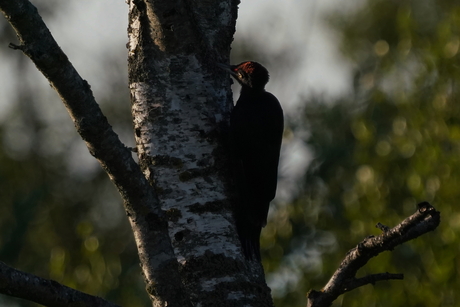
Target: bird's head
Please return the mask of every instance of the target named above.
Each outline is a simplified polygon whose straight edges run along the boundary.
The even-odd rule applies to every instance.
[[[218,66],[226,70],[244,87],[248,87],[257,90],[263,89],[269,80],[269,74],[266,68],[259,63],[250,61],[246,61],[241,63],[237,65],[227,65],[218,63]]]

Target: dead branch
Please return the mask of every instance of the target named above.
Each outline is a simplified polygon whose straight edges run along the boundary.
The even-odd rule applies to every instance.
[[[378,223],[377,227],[384,231],[381,235],[368,237],[348,252],[345,258],[324,288],[320,291],[311,290],[308,294],[308,307],[325,307],[330,306],[337,297],[346,292],[368,284],[373,284],[379,281],[397,279],[403,279],[403,275],[399,274],[383,273],[370,275],[360,278],[355,277],[358,270],[362,267],[372,258],[385,251],[392,251],[396,246],[420,236],[435,229],[440,224],[440,213],[426,201],[418,205],[419,209],[412,215],[393,228],[389,228]]]

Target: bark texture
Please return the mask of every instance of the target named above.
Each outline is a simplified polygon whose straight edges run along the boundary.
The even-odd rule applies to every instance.
[[[225,158],[225,127],[232,105],[229,76],[216,66],[216,62],[227,63],[235,26],[237,7],[237,0],[209,1],[147,1],[133,0],[129,2],[130,15],[129,38],[129,72],[134,126],[141,169],[132,158],[130,150],[122,144],[98,106],[86,81],[81,78],[53,38],[34,6],[27,0],[0,0],[0,9],[18,34],[20,45],[10,44],[11,48],[24,52],[44,75],[62,99],[79,133],[93,156],[98,160],[118,189],[124,201],[127,214],[131,223],[138,248],[143,272],[154,306],[272,306],[270,291],[266,285],[261,264],[254,262],[246,262],[242,255],[233,222],[229,197],[232,193],[228,183]]]
[[[55,281],[46,279],[27,273],[20,271],[8,266],[0,261],[0,293],[32,301],[46,306],[55,307],[81,306],[108,307],[120,307],[101,298],[87,294],[65,286]]]
[[[129,78],[134,126],[139,160],[144,173],[154,187],[169,218],[169,232],[180,268],[181,278],[194,305],[201,306],[272,306],[270,291],[265,282],[261,265],[255,262],[246,262],[242,255],[231,212],[231,199],[232,191],[228,181],[225,142],[225,129],[232,106],[229,75],[217,67],[216,63],[227,63],[235,27],[238,3],[234,0],[206,1],[152,1],[130,0],[129,5]]]
[[[57,92],[65,105],[75,125],[77,131],[85,142],[90,152],[100,163],[118,189],[124,201],[126,212],[133,227],[133,231],[139,251],[142,267],[147,280],[149,292],[155,297],[156,306],[190,306],[190,302],[179,277],[178,265],[172,249],[167,227],[166,217],[161,209],[157,196],[132,156],[132,152],[122,144],[98,106],[86,81],[82,79],[58,45],[47,28],[34,6],[28,0],[0,0],[0,9],[17,33],[20,42],[19,46],[11,44],[11,48],[21,50],[31,59]]]

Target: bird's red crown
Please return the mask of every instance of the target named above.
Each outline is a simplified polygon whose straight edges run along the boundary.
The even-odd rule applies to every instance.
[[[267,69],[257,62],[247,61],[231,67],[232,71],[234,72],[233,76],[244,86],[259,90],[264,88],[265,84],[269,81],[269,75]]]
[[[249,74],[253,74],[256,67],[257,63],[249,61],[248,62],[244,62],[238,65],[234,70],[234,71],[238,71],[236,70],[240,69],[244,71]]]

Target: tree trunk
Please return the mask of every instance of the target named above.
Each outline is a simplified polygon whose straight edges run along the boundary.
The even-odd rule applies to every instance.
[[[232,188],[227,170],[225,139],[225,128],[232,106],[232,99],[229,75],[217,68],[216,63],[227,63],[234,31],[238,4],[236,0],[205,1],[152,1],[130,0],[129,5],[129,58],[129,84],[131,93],[132,111],[139,160],[142,170],[158,194],[169,221],[169,233],[179,265],[182,282],[193,304],[197,306],[272,306],[270,290],[266,285],[262,267],[259,263],[246,261],[242,255],[232,216],[231,205]],[[138,239],[139,250],[145,249],[145,243]],[[145,266],[144,272],[149,280]]]

